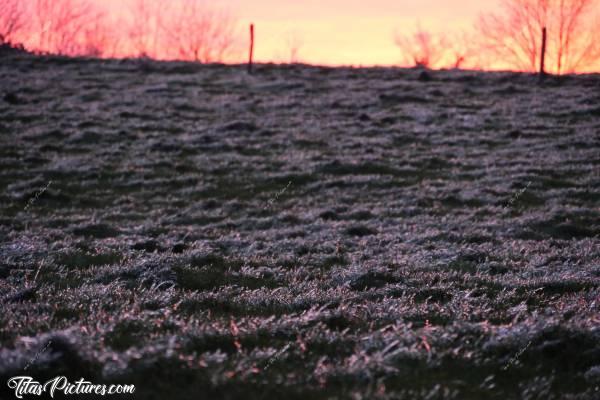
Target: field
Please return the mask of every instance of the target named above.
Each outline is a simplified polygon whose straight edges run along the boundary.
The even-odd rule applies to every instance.
[[[382,68],[364,69],[261,65],[249,76],[243,66],[203,65],[142,60],[110,61],[40,57],[8,52],[0,57],[0,395],[12,399],[6,383],[11,376],[30,375],[43,382],[58,375],[95,382],[136,384],[135,395],[122,398],[164,399],[599,399],[600,391],[600,75],[551,77],[542,83],[527,74]]]

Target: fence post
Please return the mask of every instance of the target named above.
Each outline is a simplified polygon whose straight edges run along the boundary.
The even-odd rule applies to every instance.
[[[254,24],[250,24],[250,46],[249,53],[248,70],[248,74],[252,74],[253,63],[254,43]]]
[[[542,33],[542,38],[541,55],[540,64],[539,79],[542,80],[545,76],[546,75],[545,66],[546,46],[547,42],[547,28],[543,26]]]

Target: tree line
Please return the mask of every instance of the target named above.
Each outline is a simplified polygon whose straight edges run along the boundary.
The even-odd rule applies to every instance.
[[[504,67],[525,71],[536,71],[540,65],[543,28],[547,31],[547,42],[545,63],[548,71],[555,74],[571,73],[591,68],[600,68],[600,0],[501,0],[501,10],[483,14],[476,23],[472,33],[432,33],[418,26],[411,34],[395,34],[395,43],[402,51],[406,63],[429,68],[484,68],[492,64],[500,64]]]
[[[90,0],[0,0],[0,44],[22,45],[30,51],[68,56],[114,57],[122,56],[177,59],[204,62],[222,62],[233,48],[235,40],[235,21],[228,13],[209,6],[202,0],[123,0],[126,5],[124,14],[116,16],[100,6],[98,2]]]
[[[0,0],[0,44],[23,44],[28,50],[70,56],[115,57],[121,56],[177,59],[204,62],[219,62],[236,52],[236,21],[227,13],[210,6],[203,0],[123,0],[127,5],[125,15],[116,16],[99,7],[93,0]],[[433,33],[419,26],[412,32],[395,34],[394,41],[400,50],[404,64],[429,68],[484,68],[500,64],[504,67],[525,71],[536,71],[540,62],[542,29],[546,28],[548,39],[546,62],[549,72],[559,74],[579,71],[600,65],[600,0],[501,0],[501,10],[482,14],[471,32],[449,32]],[[286,41],[290,55],[290,62],[297,62],[303,42],[297,34]]]

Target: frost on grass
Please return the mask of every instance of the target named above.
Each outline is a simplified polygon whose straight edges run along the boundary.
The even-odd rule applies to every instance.
[[[0,101],[0,346],[0,381],[22,373],[23,367],[40,381],[60,374],[100,382],[135,384],[139,398],[195,398],[199,392],[210,398],[380,398],[384,399],[597,398],[600,381],[600,265],[598,76],[563,77],[539,86],[533,77],[508,73],[432,72],[425,76],[414,70],[258,66],[255,76],[244,75],[243,68],[147,62],[70,60],[12,55],[0,64],[0,91],[16,95],[20,102]]]

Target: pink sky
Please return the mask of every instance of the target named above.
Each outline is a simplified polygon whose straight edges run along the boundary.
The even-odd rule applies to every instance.
[[[480,50],[472,50],[462,68],[508,69],[517,67],[514,63],[481,51],[481,47],[470,45],[478,39],[473,28],[480,14],[499,9],[501,0],[207,0],[206,6],[230,13],[237,25],[236,44],[233,50],[222,59],[226,62],[245,62],[247,58],[249,24],[254,22],[256,35],[255,61],[285,63],[290,61],[324,65],[376,66],[413,66],[415,61],[403,57],[402,51],[394,43],[394,33],[412,34],[419,25],[426,32],[441,35],[453,50],[474,48]],[[108,16],[114,16],[111,27],[118,37],[119,28],[131,26],[133,16],[144,13],[132,13],[134,0],[93,0],[99,6],[109,11]],[[105,47],[114,46],[103,53],[121,57],[138,55],[144,50],[134,49],[134,43],[124,30],[116,40],[105,40]],[[180,54],[169,43],[155,41],[158,45],[146,52],[151,56],[161,59],[172,59],[178,57],[191,60],[199,55]],[[580,41],[576,45],[570,44],[574,55],[590,54],[587,40],[591,38],[579,32]],[[456,55],[451,51],[442,52],[444,59],[431,62],[432,67],[451,67]],[[22,42],[35,50],[52,51],[35,42],[37,36],[28,32]],[[598,71],[599,63],[576,66],[578,72],[589,72]],[[160,13],[176,12],[178,0],[162,0],[174,8],[168,7]],[[296,59],[291,57],[291,42],[299,44]],[[591,12],[582,29],[589,29],[595,15]],[[150,30],[159,31],[155,23]],[[556,40],[550,40],[550,47],[556,44]],[[411,53],[405,49],[404,56]],[[460,34],[471,33],[469,37]]]

